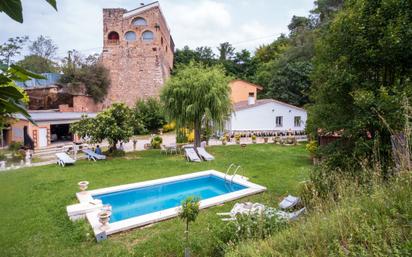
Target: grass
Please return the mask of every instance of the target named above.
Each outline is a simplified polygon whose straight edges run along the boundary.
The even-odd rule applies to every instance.
[[[403,174],[389,182],[376,184],[368,188],[357,188],[353,184],[343,194],[340,203],[318,201],[315,209],[305,219],[301,220],[285,230],[280,232],[265,240],[246,242],[237,246],[226,254],[229,257],[276,256],[311,256],[315,257],[334,256],[412,256],[412,207],[411,203],[412,189],[412,174]]]
[[[276,206],[280,197],[290,193],[296,193],[300,181],[307,179],[310,161],[304,146],[291,147],[270,145],[250,145],[243,149],[238,146],[211,147],[210,151],[217,159],[209,163],[186,163],[181,156],[165,156],[156,151],[147,151],[130,154],[125,158],[99,162],[78,161],[75,166],[63,168],[53,165],[25,169],[0,173],[0,204],[1,208],[0,219],[0,256],[77,256],[183,256],[184,223],[176,218],[141,229],[136,229],[115,235],[100,244],[96,243],[88,224],[84,221],[73,223],[67,217],[65,207],[76,202],[75,193],[78,189],[77,183],[82,180],[87,180],[91,183],[89,188],[93,189],[166,177],[210,169],[215,169],[224,172],[231,162],[242,166],[241,174],[250,178],[252,182],[267,186],[268,192],[246,198],[241,201],[254,201]],[[191,226],[191,240],[192,256],[212,256],[214,235],[211,231],[212,227],[224,225],[214,213],[230,210],[234,202],[201,211],[198,220]]]

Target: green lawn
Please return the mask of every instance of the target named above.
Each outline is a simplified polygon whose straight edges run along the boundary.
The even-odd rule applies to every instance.
[[[250,145],[243,149],[238,146],[212,147],[209,151],[217,157],[215,161],[208,163],[189,163],[184,161],[182,156],[165,156],[156,151],[147,151],[130,154],[124,159],[118,159],[99,162],[78,161],[75,166],[62,168],[56,165],[45,166],[0,173],[0,204],[1,208],[0,219],[0,256],[67,256],[182,256],[184,245],[184,223],[176,218],[141,229],[136,229],[115,235],[101,243],[96,243],[87,222],[70,222],[66,214],[65,207],[76,202],[75,193],[78,189],[77,182],[87,179],[90,183],[89,189],[94,189],[166,177],[210,169],[214,169],[224,172],[231,162],[242,166],[241,174],[249,177],[252,182],[266,186],[268,192],[242,199],[242,201],[255,201],[276,206],[280,197],[289,193],[295,193],[301,180],[306,180],[311,161],[303,145],[294,147],[267,145]],[[191,236],[192,240],[191,245],[193,256],[210,256],[213,243],[212,227],[224,225],[215,214],[216,212],[229,211],[234,203],[231,203],[201,211],[198,220],[192,225]]]

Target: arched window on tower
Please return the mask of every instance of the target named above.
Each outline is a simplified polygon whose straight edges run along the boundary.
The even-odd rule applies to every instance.
[[[146,26],[147,24],[147,22],[144,18],[138,17],[136,18],[132,21],[133,26],[134,25],[137,26]]]
[[[119,34],[117,32],[113,31],[109,33],[108,36],[108,42],[112,44],[118,44],[119,42]]]
[[[127,33],[126,31],[124,38],[129,42],[135,41],[136,39],[136,33],[132,31],[128,31]]]
[[[142,36],[142,40],[148,42],[152,41],[154,38],[154,33],[151,31],[146,31],[144,32],[143,32]]]

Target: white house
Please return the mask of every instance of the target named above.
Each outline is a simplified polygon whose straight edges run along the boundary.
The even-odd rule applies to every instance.
[[[304,109],[285,103],[276,100],[270,99],[255,100],[255,97],[250,96],[248,101],[237,102],[233,104],[234,111],[231,115],[230,119],[226,124],[226,131],[235,132],[263,132],[267,131],[274,132],[301,132],[305,130],[305,128],[307,117],[307,113]]]

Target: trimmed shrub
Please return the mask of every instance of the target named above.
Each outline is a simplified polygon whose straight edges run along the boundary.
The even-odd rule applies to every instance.
[[[156,136],[152,138],[151,141],[151,147],[154,149],[159,149],[162,147],[160,147],[163,141],[162,137],[158,136]]]

